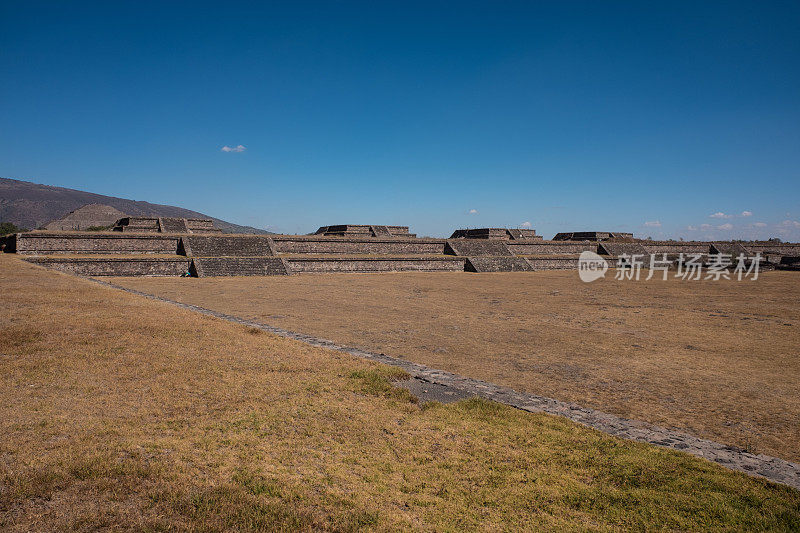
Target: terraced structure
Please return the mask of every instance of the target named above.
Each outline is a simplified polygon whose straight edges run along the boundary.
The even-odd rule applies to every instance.
[[[196,219],[127,217],[117,221],[111,232],[78,232],[34,231],[5,237],[1,244],[5,251],[25,255],[27,261],[56,269],[89,276],[245,276],[288,275],[300,273],[419,271],[507,272],[569,269],[576,268],[581,252],[594,252],[613,262],[622,256],[658,254],[676,265],[688,254],[697,254],[706,263],[710,254],[728,254],[735,258],[740,254],[750,257],[758,253],[763,257],[762,268],[798,269],[800,245],[769,242],[736,243],[730,242],[687,242],[635,240],[627,234],[603,232],[561,233],[553,240],[544,240],[531,229],[485,228],[456,230],[449,239],[419,238],[405,226],[369,225],[334,225],[321,227],[312,235],[273,235],[269,236],[222,234],[210,220]]]

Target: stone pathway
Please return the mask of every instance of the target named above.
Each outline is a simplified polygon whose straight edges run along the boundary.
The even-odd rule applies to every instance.
[[[263,330],[279,336],[296,340],[315,346],[330,349],[401,368],[407,371],[418,383],[400,383],[406,388],[426,399],[444,400],[476,396],[506,404],[522,410],[536,413],[541,412],[564,417],[607,434],[630,440],[648,443],[684,452],[710,460],[728,468],[800,489],[800,465],[779,458],[758,454],[752,454],[738,448],[699,438],[693,436],[549,398],[516,391],[510,388],[432,368],[383,354],[340,345],[317,337],[288,331],[280,328],[157,296],[92,278],[85,278],[96,283],[214,317]]]

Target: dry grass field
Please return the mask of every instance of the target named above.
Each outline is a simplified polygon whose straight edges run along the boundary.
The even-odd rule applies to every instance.
[[[651,529],[787,530],[800,528],[800,492],[730,471],[688,455],[612,438],[556,417],[526,413],[486,401],[468,400],[448,405],[415,403],[408,393],[391,385],[395,370],[107,288],[0,255],[0,529],[12,531],[117,530],[147,531],[400,530],[588,530]]]
[[[584,284],[574,272],[472,274],[456,273],[419,273],[299,275],[291,277],[206,279],[140,278],[114,281],[147,292],[411,360],[435,367],[681,430],[762,453],[800,461],[800,275],[795,272],[766,272],[757,281],[615,281],[611,279]]]

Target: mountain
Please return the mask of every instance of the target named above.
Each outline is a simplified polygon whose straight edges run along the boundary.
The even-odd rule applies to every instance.
[[[34,229],[42,227],[54,220],[58,219],[87,204],[102,204],[113,207],[130,216],[148,216],[190,218],[204,218],[213,220],[216,227],[226,233],[270,234],[271,232],[247,226],[242,226],[208,216],[202,213],[179,207],[113,197],[77,190],[40,184],[7,178],[0,178],[0,222],[10,222],[19,227]]]

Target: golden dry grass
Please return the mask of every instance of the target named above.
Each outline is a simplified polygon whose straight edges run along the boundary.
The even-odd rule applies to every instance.
[[[46,530],[226,531],[241,530],[598,530],[658,528],[675,530],[800,528],[800,492],[744,476],[687,455],[615,439],[555,417],[529,414],[486,401],[470,400],[450,405],[418,405],[388,383],[398,371],[103,287],[0,255],[0,318],[3,323],[0,360],[0,528],[15,531]]]
[[[767,272],[755,281],[598,281],[588,285],[579,281],[576,272],[552,272],[479,274],[445,273],[336,274],[262,278],[152,279],[140,278],[117,281],[125,286],[399,357],[446,370],[677,429],[758,452],[800,461],[800,305],[800,275],[795,272]]]

